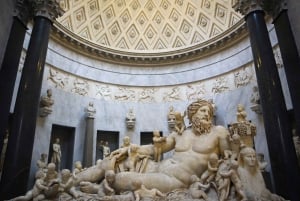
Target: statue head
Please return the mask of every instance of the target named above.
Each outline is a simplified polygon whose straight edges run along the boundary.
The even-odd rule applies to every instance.
[[[259,165],[256,157],[256,153],[254,149],[250,147],[245,147],[241,149],[240,152],[238,160],[239,166],[244,167],[249,167],[254,169],[259,167]]]
[[[56,168],[56,167],[55,163],[49,163],[47,167],[48,172],[54,172]]]
[[[71,175],[71,173],[69,169],[64,169],[61,171],[61,175],[62,179],[68,179]]]
[[[82,169],[82,165],[81,161],[76,161],[74,165],[74,167],[80,170]]]
[[[123,146],[129,146],[130,144],[130,140],[129,136],[125,136],[123,139]]]
[[[237,111],[240,112],[245,110],[243,105],[242,104],[238,104],[237,107]]]
[[[153,132],[153,136],[156,137],[160,137],[160,132],[158,130],[154,130]]]
[[[35,179],[40,179],[45,177],[46,176],[43,170],[38,170],[35,175]]]
[[[55,141],[58,145],[60,143],[60,139],[58,138],[56,138]]]
[[[194,183],[199,181],[199,179],[197,175],[191,175],[191,178],[190,176],[191,183]]]
[[[212,105],[211,102],[204,100],[200,99],[190,104],[187,109],[187,115],[189,120],[196,135],[202,134],[209,133],[212,125],[212,121],[213,115],[214,110]]]

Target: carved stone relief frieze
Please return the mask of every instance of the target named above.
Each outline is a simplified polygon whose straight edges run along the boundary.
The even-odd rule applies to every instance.
[[[201,83],[197,85],[187,85],[186,92],[187,99],[190,101],[194,101],[204,96],[206,93],[205,85]]]
[[[104,99],[105,100],[112,100],[112,93],[111,88],[107,85],[98,85],[97,83],[96,88],[96,97],[99,97]]]
[[[140,87],[138,86],[125,86],[103,83],[80,77],[64,72],[53,67],[49,68],[47,78],[49,85],[55,88],[83,96],[88,96],[92,98],[105,100],[106,101],[129,102],[157,103],[162,102],[174,102],[184,100],[193,101],[205,97],[212,97],[216,94],[234,90],[248,85],[253,85],[256,81],[254,74],[253,64],[248,65],[229,73],[223,74],[219,77],[202,80],[186,84],[184,83],[179,85],[173,86]]]
[[[227,84],[228,80],[227,77],[223,76],[224,77],[218,77],[213,84],[212,91],[212,92],[218,94],[216,93],[221,93],[225,91],[229,90],[228,83]]]
[[[74,82],[73,83],[74,86],[72,90],[71,91],[79,95],[80,95],[84,96],[88,94],[89,89],[89,85],[87,81],[85,80],[81,80],[83,79],[76,78]]]
[[[163,100],[168,102],[176,100],[181,100],[180,92],[180,88],[178,87],[173,87],[170,92],[169,90],[164,93],[164,95]]]
[[[61,72],[52,68],[50,68],[49,71],[49,75],[47,79],[51,82],[53,83],[55,88],[59,88],[63,89],[64,88],[67,83],[68,85],[68,75]]]
[[[251,80],[253,77],[253,72],[250,67],[244,68],[234,73],[234,82],[236,87],[238,88],[246,85],[251,82]]]
[[[138,102],[154,102],[155,98],[155,92],[158,91],[154,88],[145,88],[140,91],[142,92],[139,92]]]

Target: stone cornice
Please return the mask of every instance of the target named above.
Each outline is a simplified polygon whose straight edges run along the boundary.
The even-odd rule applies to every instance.
[[[32,2],[33,11],[35,16],[41,16],[46,18],[54,22],[56,18],[61,17],[64,11],[60,8],[59,1],[55,0],[31,0]]]
[[[102,46],[89,41],[82,38],[67,29],[60,24],[55,22],[53,32],[51,35],[52,38],[63,45],[89,57],[90,57],[112,63],[134,66],[158,66],[182,63],[199,59],[202,57],[215,53],[235,43],[247,35],[245,22],[243,19],[224,32],[211,39],[199,44],[176,50],[152,51],[154,52],[124,51]]]

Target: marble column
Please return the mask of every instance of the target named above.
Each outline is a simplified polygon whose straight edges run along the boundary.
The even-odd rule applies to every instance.
[[[86,131],[85,140],[84,159],[84,164],[83,162],[84,167],[89,167],[95,164],[93,162],[94,156],[94,151],[93,147],[94,143],[94,122],[96,110],[95,109],[92,102],[90,102],[88,107],[86,109]]]
[[[8,142],[6,156],[1,180],[0,193],[0,200],[9,199],[16,196],[21,195],[26,193],[28,180],[30,169],[32,153],[34,141],[37,114],[39,105],[40,94],[46,56],[50,31],[53,20],[61,14],[61,10],[58,5],[57,1],[53,0],[40,0],[38,1],[32,1],[32,6],[34,13],[34,24],[25,60],[14,111],[12,123],[12,127]]]
[[[289,88],[291,100],[292,101],[294,117],[295,117],[297,135],[300,136],[300,62],[299,55],[290,23],[285,2],[286,1],[282,1],[282,4],[279,3],[274,7],[272,9],[273,22],[278,40],[279,45],[287,81]]]
[[[18,69],[19,65],[20,58],[22,50],[27,27],[26,26],[29,19],[29,3],[26,1],[18,1],[14,12],[13,21],[6,49],[3,60],[2,66],[0,72],[0,123],[1,121],[0,128],[0,149],[1,151],[5,134],[9,126],[8,124],[10,112],[11,103]]]
[[[246,23],[248,28],[253,57],[261,102],[265,129],[269,153],[272,172],[275,186],[274,187],[276,193],[283,196],[287,199],[294,200],[300,200],[299,189],[298,191],[300,179],[296,154],[293,144],[291,127],[288,121],[288,115],[277,67],[274,57],[272,48],[264,18],[264,13],[260,5],[261,0],[239,0],[234,8],[242,13],[245,17]]]

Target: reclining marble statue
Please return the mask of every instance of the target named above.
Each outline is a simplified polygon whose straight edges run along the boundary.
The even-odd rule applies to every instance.
[[[159,200],[172,200],[171,196],[176,196],[176,200],[191,200],[196,196],[189,193],[191,188],[197,192],[195,185],[202,194],[198,196],[208,200],[230,200],[234,201],[247,200],[252,200],[255,196],[255,200],[259,201],[276,200],[280,201],[285,199],[272,193],[266,188],[260,171],[255,172],[255,180],[250,184],[246,182],[247,178],[240,174],[250,175],[251,168],[247,168],[244,161],[248,161],[249,155],[251,155],[250,165],[255,169],[256,157],[254,149],[245,147],[241,151],[242,155],[237,158],[224,158],[224,150],[230,150],[230,134],[226,127],[220,126],[216,126],[212,124],[213,114],[214,109],[210,101],[202,100],[197,100],[189,105],[186,112],[190,125],[180,134],[173,132],[167,136],[165,141],[161,145],[162,154],[173,150],[173,154],[168,158],[155,162],[153,158],[155,152],[153,144],[147,145],[136,145],[129,142],[124,146],[93,166],[86,169],[76,174],[76,179],[74,184],[78,190],[82,191],[80,200],[89,200],[91,195],[96,200],[140,200],[134,196],[138,189],[142,185],[144,189],[155,189],[156,192],[160,192]],[[150,157],[142,157],[137,161],[135,171],[127,171],[120,168],[130,156],[131,146],[134,146],[134,151],[141,155]],[[210,158],[214,154],[218,165],[216,167],[217,176],[209,179],[199,179],[196,186],[194,178],[203,178],[203,174],[207,171]],[[103,188],[103,183],[108,172],[114,172],[114,179],[110,182],[109,186],[113,189],[114,195],[106,195],[102,197],[99,193],[99,189]],[[228,188],[233,188],[233,190],[223,193],[218,190],[219,185],[224,185],[224,183],[216,181],[216,178],[224,177],[224,181],[228,180]],[[254,191],[251,185],[256,185],[259,183],[260,191]],[[184,192],[179,194],[186,197],[179,198],[176,192]],[[231,164],[238,164],[233,171]],[[158,196],[153,194],[153,201]],[[205,190],[201,189],[206,186]]]

